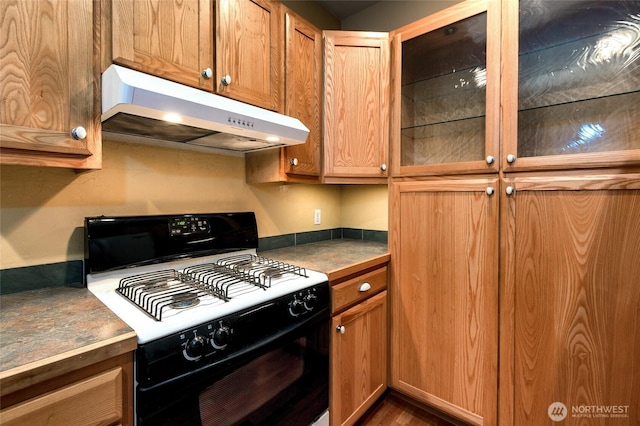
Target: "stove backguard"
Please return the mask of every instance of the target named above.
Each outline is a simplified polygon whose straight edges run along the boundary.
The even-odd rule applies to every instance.
[[[227,253],[248,249],[257,249],[258,245],[257,223],[253,212],[240,212],[236,213],[207,213],[172,215],[132,216],[109,217],[105,216],[85,218],[85,274],[115,270],[128,267],[159,263],[189,258]]]

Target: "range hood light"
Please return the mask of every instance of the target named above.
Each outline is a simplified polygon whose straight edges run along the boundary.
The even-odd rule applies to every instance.
[[[163,120],[166,121],[173,123],[179,123],[183,121],[181,115],[180,115],[176,113],[167,113],[163,116]]]
[[[276,136],[267,136],[265,139],[270,142],[279,142],[280,140],[280,138]]]

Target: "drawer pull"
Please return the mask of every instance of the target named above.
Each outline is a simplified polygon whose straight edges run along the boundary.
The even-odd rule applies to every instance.
[[[367,282],[365,282],[361,284],[358,289],[359,289],[359,292],[365,292],[371,289],[371,285]]]

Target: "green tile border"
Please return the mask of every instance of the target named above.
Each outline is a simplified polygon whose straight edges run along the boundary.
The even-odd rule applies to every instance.
[[[83,287],[83,260],[72,261],[6,269],[0,270],[0,295],[45,288],[58,287]]]
[[[83,260],[78,260],[0,270],[0,295],[8,294],[37,289],[56,287],[83,287]],[[269,237],[259,238],[259,251],[265,251],[323,241],[339,239],[354,239],[387,243],[388,231],[380,231],[351,228],[333,228],[333,229],[287,234]]]

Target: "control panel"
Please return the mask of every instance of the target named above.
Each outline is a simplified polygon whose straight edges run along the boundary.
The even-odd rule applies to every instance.
[[[180,236],[203,235],[208,235],[211,231],[209,219],[195,216],[185,216],[170,219],[169,224],[169,231],[171,236]]]

